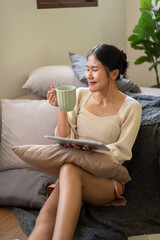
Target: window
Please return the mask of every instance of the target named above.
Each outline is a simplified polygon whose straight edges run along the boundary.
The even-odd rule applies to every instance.
[[[98,4],[98,0],[37,0],[37,8],[58,8],[75,7],[86,7],[97,6]]]

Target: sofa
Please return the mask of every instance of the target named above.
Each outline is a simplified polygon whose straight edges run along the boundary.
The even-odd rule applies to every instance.
[[[47,187],[57,179],[57,175],[38,170],[25,162],[12,151],[11,147],[21,145],[48,145],[52,144],[51,140],[44,138],[44,135],[54,135],[54,131],[57,124],[57,118],[58,108],[50,106],[46,98],[47,92],[50,88],[50,84],[54,84],[57,87],[63,85],[73,85],[77,87],[87,87],[87,83],[85,76],[86,59],[80,55],[70,52],[69,55],[71,61],[71,65],[62,65],[46,66],[35,69],[29,75],[22,88],[26,90],[26,95],[16,99],[1,99],[2,111],[2,128],[0,154],[0,181],[1,185],[0,192],[0,205],[5,206],[11,206],[22,228],[26,235],[30,234],[33,228],[38,213],[48,196]],[[133,180],[126,184],[125,196],[128,202],[125,207],[116,207],[112,206],[106,207],[94,207],[85,203],[83,207],[73,239],[78,240],[83,239],[92,240],[96,239],[117,240],[125,240],[132,236],[148,234],[160,233],[160,221],[159,217],[160,207],[160,143],[160,89],[140,87],[132,80],[123,78],[117,81],[117,85],[118,89],[139,101],[142,106],[142,120],[139,132],[133,148],[133,156],[131,160],[124,163]]]

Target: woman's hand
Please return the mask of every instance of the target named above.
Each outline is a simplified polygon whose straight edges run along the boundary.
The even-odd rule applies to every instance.
[[[63,145],[66,147],[70,147],[83,150],[88,151],[92,151],[92,149],[87,146],[89,145],[78,146],[80,145],[72,144],[67,144]]]
[[[52,87],[53,89],[52,88],[49,92],[48,90],[47,97],[47,98],[49,102],[52,106],[54,106],[58,107],[57,98],[56,91],[54,90],[54,86],[52,83],[51,89]]]

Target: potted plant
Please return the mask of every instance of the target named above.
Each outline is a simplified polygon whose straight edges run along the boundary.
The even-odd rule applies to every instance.
[[[146,62],[148,62],[152,64],[149,68],[150,72],[153,68],[155,70],[156,76],[157,87],[160,87],[160,80],[158,72],[158,66],[160,63],[160,0],[148,0],[140,0],[140,7],[141,15],[139,20],[138,23],[133,30],[133,34],[127,39],[131,42],[131,47],[134,49],[142,50],[144,52],[143,56],[139,57],[134,63],[136,64],[140,64]]]

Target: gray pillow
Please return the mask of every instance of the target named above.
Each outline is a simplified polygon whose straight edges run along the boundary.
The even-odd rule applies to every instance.
[[[85,57],[81,56],[80,55],[75,53],[69,52],[69,56],[72,64],[73,69],[78,79],[82,82],[84,87],[88,87],[88,83],[85,77],[86,68],[87,60]],[[117,80],[117,87],[120,91],[125,92],[140,93],[141,91],[137,84],[129,79],[122,78],[122,79]]]
[[[87,63],[87,59],[85,57],[81,56],[80,55],[75,53],[69,52],[69,56],[71,61],[74,72],[78,79],[81,83],[83,87],[88,87],[88,83],[86,78],[85,77],[86,67]]]
[[[21,169],[14,169],[1,172],[0,173],[0,181],[1,185],[0,190],[0,205],[17,206],[33,208],[41,208],[46,200],[48,196],[47,187],[52,183],[56,181],[56,177],[53,175],[41,172],[34,169],[25,168]]]
[[[56,87],[64,85],[72,85],[77,87],[81,87],[81,85],[76,77],[74,72],[71,66],[65,65],[54,65],[52,66],[44,66],[33,70],[30,74],[27,80],[23,86],[22,87],[22,88],[27,90],[27,92],[38,95],[40,97],[46,98],[47,97],[47,93],[50,89],[50,84],[54,84],[55,88]]]
[[[137,93],[141,93],[141,90],[137,84],[129,79],[121,78],[122,79],[118,79],[116,83],[117,83],[117,88],[122,92],[126,92]]]

